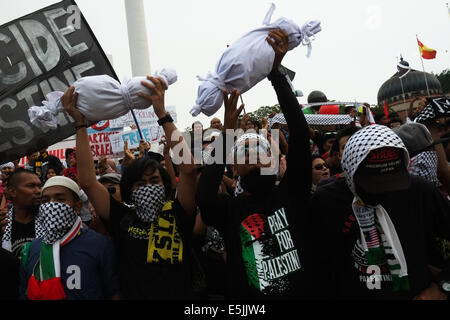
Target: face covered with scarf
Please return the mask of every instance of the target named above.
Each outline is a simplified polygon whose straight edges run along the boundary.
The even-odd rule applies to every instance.
[[[240,178],[239,180],[240,186],[243,190],[253,194],[265,194],[271,192],[275,185],[277,175],[271,172],[270,168],[273,164],[274,156],[272,155],[270,145],[267,139],[261,135],[254,133],[244,133],[235,143],[232,154],[234,158],[236,171]]]
[[[148,166],[144,171],[144,173],[138,181],[134,183],[132,187],[131,200],[136,208],[136,213],[139,219],[144,222],[151,222],[155,220],[162,208],[166,199],[165,189],[161,175],[158,169],[153,168],[152,166]]]
[[[353,212],[360,228],[360,241],[363,247],[368,265],[381,265],[387,262],[392,276],[393,291],[409,289],[409,283],[406,263],[401,244],[389,215],[381,204],[386,196],[391,192],[408,189],[410,182],[410,178],[407,170],[409,155],[401,139],[390,128],[380,125],[370,125],[352,135],[346,144],[342,158],[342,164],[347,184],[354,195],[352,206]]]
[[[42,192],[41,203],[37,217],[37,221],[43,228],[44,236],[43,241],[48,244],[52,244],[64,237],[77,221],[79,218],[78,216],[81,210],[82,204],[79,198],[79,188],[73,181],[65,177],[51,177],[44,186]]]

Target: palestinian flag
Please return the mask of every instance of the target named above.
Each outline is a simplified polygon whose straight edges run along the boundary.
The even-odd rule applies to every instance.
[[[254,214],[248,217],[240,224],[240,235],[242,247],[242,255],[246,270],[249,285],[261,291],[263,291],[265,287],[269,285],[268,281],[264,281],[262,266],[261,262],[266,258],[266,256],[263,251],[263,241],[258,241],[264,234],[264,226],[266,221],[266,217],[260,214]]]
[[[27,297],[32,300],[59,300],[67,298],[61,281],[60,269],[59,246],[59,242],[57,245],[53,244],[53,245],[41,242],[40,258],[33,270],[33,273],[28,282]]]

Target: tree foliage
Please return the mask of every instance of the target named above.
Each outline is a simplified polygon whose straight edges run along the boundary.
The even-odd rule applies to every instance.
[[[436,75],[441,84],[442,88],[444,94],[450,93],[450,69],[445,69],[440,73]]]
[[[263,106],[252,112],[246,113],[250,115],[250,119],[254,120],[255,121],[261,122],[263,118],[267,119],[272,112],[280,113],[281,111],[279,104],[275,104],[277,105],[269,106]],[[239,123],[244,115],[243,114],[239,116]]]

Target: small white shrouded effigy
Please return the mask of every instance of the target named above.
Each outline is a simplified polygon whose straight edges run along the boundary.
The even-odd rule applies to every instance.
[[[142,92],[151,95],[151,92],[141,84],[141,80],[151,82],[144,77],[134,77],[127,80],[122,84],[113,78],[107,75],[99,75],[97,76],[88,76],[80,78],[73,85],[77,94],[78,92],[77,108],[82,113],[89,123],[94,123],[103,120],[109,120],[117,118],[128,113],[130,109],[145,109],[151,106],[151,102],[138,96],[138,92]],[[28,109],[28,113],[31,123],[42,130],[56,129],[58,125],[58,113],[64,111],[63,105],[60,100],[64,93],[59,91],[55,91],[47,94],[42,106],[34,106]],[[171,69],[163,69],[152,76],[162,78],[167,87],[177,81],[177,75],[175,70]]]
[[[320,22],[316,20],[309,21],[301,27],[289,19],[281,18],[272,23],[269,23],[276,6],[272,4],[263,22],[265,26],[253,30],[243,36],[227,48],[217,63],[215,72],[209,73],[205,78],[197,77],[202,82],[198,89],[198,96],[195,104],[190,111],[191,115],[196,116],[201,112],[208,116],[212,115],[219,110],[223,102],[223,96],[221,90],[225,90],[230,93],[234,88],[238,89],[240,93],[244,93],[268,76],[273,66],[275,54],[273,49],[266,39],[269,31],[279,28],[285,31],[289,36],[288,50],[291,50],[301,44],[308,46],[308,57],[312,48],[310,38],[321,30]]]

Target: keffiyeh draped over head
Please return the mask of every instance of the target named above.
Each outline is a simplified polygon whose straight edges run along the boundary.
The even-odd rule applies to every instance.
[[[242,145],[247,141],[252,140],[256,140],[258,145],[260,145],[266,149],[264,150],[270,150],[270,144],[268,140],[262,135],[255,133],[247,132],[239,137],[236,141],[232,150],[232,156],[234,157],[237,148]]]
[[[426,151],[419,154],[413,157],[410,161],[408,170],[411,175],[418,176],[423,178],[432,183],[437,187],[441,186],[437,175],[438,159],[436,151]]]
[[[381,205],[373,206],[365,204],[357,194],[354,182],[354,177],[358,168],[372,150],[387,147],[397,148],[403,150],[403,162],[406,170],[409,160],[409,155],[402,141],[392,130],[385,126],[377,125],[373,125],[364,128],[353,135],[348,141],[345,147],[342,159],[342,166],[348,186],[354,195],[354,199],[352,205],[353,211],[360,227],[361,235],[361,242],[365,251],[365,255],[369,265],[382,265],[387,261],[392,277],[392,283],[394,291],[409,289],[409,283],[406,262],[400,241],[398,237],[394,226],[388,214]]]
[[[439,98],[429,98],[428,103],[419,115],[416,117],[415,122],[425,122],[428,120],[443,117],[450,117],[450,97],[441,97]]]

